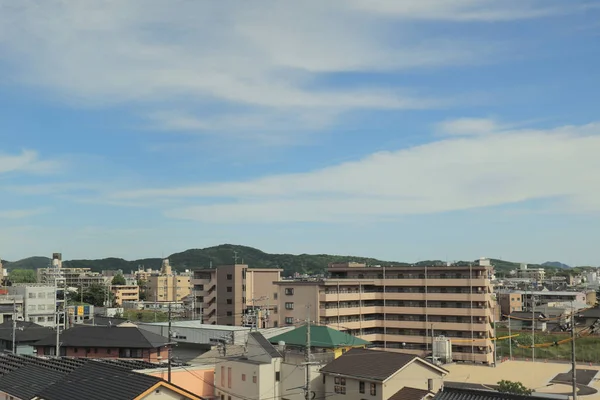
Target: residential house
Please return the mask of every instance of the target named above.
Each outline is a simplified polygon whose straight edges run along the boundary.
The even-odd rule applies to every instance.
[[[311,280],[285,280],[277,282],[279,303],[277,316],[280,326],[293,325],[307,317],[321,325],[344,331],[372,343],[376,347],[422,356],[430,355],[434,335],[442,335],[452,341],[452,352],[454,360],[489,364],[493,363],[493,312],[496,307],[491,280],[494,268],[484,265],[458,265],[372,266],[356,263],[329,264],[327,278]]]
[[[215,366],[215,395],[222,400],[254,399],[258,400],[266,398],[278,399],[283,396],[281,362],[283,358],[280,352],[273,346],[258,332],[249,333],[246,350],[243,356],[225,358]]]
[[[16,321],[16,326],[13,326],[13,321],[10,320],[0,324],[0,351],[12,351],[13,329],[15,333],[16,354],[28,354],[33,355],[35,352],[34,344],[40,340],[49,336],[55,331],[51,328],[42,326],[28,321]]]
[[[510,319],[511,329],[516,331],[525,330],[531,330],[533,325],[534,330],[543,331],[547,331],[547,317],[544,313],[540,312],[513,312],[510,316],[509,321]],[[533,324],[533,320],[535,320],[535,324]]]
[[[363,348],[371,343],[364,340],[326,326],[311,325],[310,330],[311,350],[315,361],[329,362],[340,356],[352,348]],[[308,325],[305,324],[295,329],[270,338],[268,341],[275,345],[281,344],[285,347],[284,357],[287,362],[292,362],[292,358],[297,358],[300,362],[304,361],[308,334],[307,336]]]
[[[99,400],[109,399],[116,400],[202,400],[200,396],[158,377],[136,372],[134,368],[143,367],[148,363],[88,360],[78,360],[58,358],[45,359],[29,356],[21,356],[9,354],[0,354],[0,398],[15,400],[55,400],[76,399]]]
[[[151,362],[158,362],[167,356],[169,345],[168,338],[139,328],[132,324],[123,324],[118,326],[96,326],[80,325],[63,331],[60,336],[60,346],[61,356],[80,358],[89,358],[136,359]],[[50,335],[35,343],[38,355],[55,355],[56,347],[56,335]]]
[[[378,350],[356,348],[347,352],[322,368],[321,372],[325,390],[331,400],[349,400],[369,398],[375,400],[397,400],[409,395],[413,398],[420,399],[431,397],[440,390],[443,384],[443,378],[448,371],[414,355]]]
[[[588,326],[592,326],[596,321],[600,320],[600,307],[597,307],[589,309],[584,310],[575,313],[575,320],[578,325]]]

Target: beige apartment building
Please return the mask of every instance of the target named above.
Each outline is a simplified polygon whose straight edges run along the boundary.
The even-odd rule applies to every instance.
[[[122,306],[124,301],[139,301],[139,286],[135,285],[111,285],[111,292],[113,293],[115,306]]]
[[[164,259],[162,265],[160,272],[151,274],[145,281],[146,300],[149,302],[180,302],[191,293],[191,275],[178,274],[174,273],[168,259]]]
[[[275,283],[280,280],[281,269],[267,268],[250,268],[245,264],[219,266],[211,269],[203,269],[194,271],[193,286],[193,294],[195,298],[196,315],[202,316],[204,323],[236,326],[256,324],[260,327],[275,327],[278,320],[273,318],[277,309],[278,295],[278,288]]]
[[[305,320],[309,316],[312,321],[340,330],[369,341],[378,347],[420,355],[431,354],[433,338],[441,335],[451,339],[453,360],[469,361],[489,364],[493,362],[493,325],[495,305],[490,277],[493,271],[491,266],[427,266],[371,267],[361,264],[348,264],[331,264],[328,269],[329,278],[309,281],[287,280],[277,282],[279,303],[276,316],[280,326],[291,325]]]

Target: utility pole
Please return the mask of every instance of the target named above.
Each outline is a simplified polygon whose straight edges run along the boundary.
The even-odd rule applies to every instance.
[[[306,381],[305,392],[306,400],[311,400],[311,376],[310,372],[311,362],[311,332],[310,309],[310,305],[307,305],[307,321],[306,319],[307,324],[306,343]]]
[[[169,300],[168,309],[168,349],[167,353],[168,361],[168,382],[171,383],[172,361],[172,354],[171,350],[172,346],[172,312],[171,303]]]
[[[535,362],[535,327],[536,323],[535,314],[535,298],[532,289],[531,296],[532,317],[532,362]]]
[[[509,358],[512,362],[512,342],[511,323],[511,318],[509,313],[508,318],[508,326],[509,344]]]
[[[55,323],[56,331],[56,357],[60,357],[60,311],[57,311],[56,314],[56,325]]]
[[[16,349],[16,337],[17,319],[16,304],[16,300],[13,296],[13,314],[12,335],[12,350],[13,354],[17,354]]]
[[[575,334],[575,322],[574,307],[572,302],[571,325],[571,348],[572,352],[571,356],[572,366],[572,394],[573,400],[577,400],[577,390],[576,367],[576,357]]]

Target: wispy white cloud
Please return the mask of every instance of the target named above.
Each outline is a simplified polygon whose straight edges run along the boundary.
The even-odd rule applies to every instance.
[[[551,129],[507,129],[497,132],[492,121],[477,120],[477,125],[458,121],[445,123],[453,128],[452,135],[436,142],[397,151],[376,153],[363,159],[305,173],[268,176],[250,181],[125,191],[113,193],[108,197],[113,201],[131,201],[142,198],[187,200],[188,206],[168,209],[165,214],[170,217],[210,222],[269,222],[338,221],[440,212],[502,205],[532,200],[553,198],[559,201],[562,210],[600,211],[600,177],[593,172],[600,170],[600,160],[595,156],[600,150],[600,123],[577,126],[564,126]],[[466,135],[457,132],[460,126],[464,127]],[[473,125],[477,126],[477,135],[473,135]]]
[[[48,213],[52,209],[43,207],[45,208],[24,209],[4,210],[0,210],[0,219],[22,219]]]
[[[37,152],[29,150],[24,150],[18,154],[9,154],[0,152],[0,174],[12,172],[44,173],[48,173],[55,172],[61,165],[58,161],[50,160],[44,160],[40,159]]]
[[[343,112],[358,109],[416,109],[440,106],[441,99],[425,97],[417,91],[408,93],[403,88],[324,86],[318,84],[321,73],[396,71],[409,68],[436,67],[477,63],[494,58],[495,44],[436,36],[414,24],[394,24],[403,20],[498,21],[542,17],[559,12],[571,12],[577,7],[553,0],[537,1],[430,0],[418,2],[407,0],[277,2],[265,0],[249,3],[210,2],[135,0],[124,2],[108,0],[75,3],[63,0],[24,0],[0,4],[0,49],[14,68],[10,81],[48,88],[64,96],[65,100],[77,105],[131,102],[145,108],[141,115],[157,114],[150,122],[170,130],[193,131],[240,129],[241,121],[251,118],[250,128],[268,128],[270,121],[291,119],[290,114],[312,115],[294,121],[309,128],[329,123]],[[206,104],[225,104],[251,108],[250,113],[258,113],[258,118],[248,117],[245,110],[208,119],[200,112]],[[165,112],[165,101],[183,111],[178,117]]]

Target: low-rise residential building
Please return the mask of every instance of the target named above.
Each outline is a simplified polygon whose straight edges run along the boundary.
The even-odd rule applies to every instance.
[[[281,269],[269,268],[250,268],[244,264],[219,266],[215,268],[195,270],[193,278],[193,294],[196,298],[194,303],[196,308],[195,314],[207,324],[236,326],[243,325],[255,325],[260,328],[278,327],[277,309],[279,301],[277,297],[279,295],[277,286],[273,283],[280,280]]]
[[[114,302],[116,306],[122,306],[124,301],[139,301],[140,289],[138,285],[110,285],[111,291],[114,297]]]
[[[514,293],[510,291],[497,293],[497,301],[500,308],[502,314],[506,316],[514,312],[518,312],[523,311],[523,299],[522,295]]]
[[[449,387],[445,387],[432,399],[437,400],[567,400],[571,397],[567,395],[560,395],[544,393],[533,393],[532,395],[503,393],[493,390]]]
[[[54,327],[56,322],[56,309],[57,305],[56,290],[54,286],[43,284],[24,283],[18,284],[8,287],[9,294],[23,297],[23,317],[25,321],[35,322],[36,324],[49,327]]]
[[[544,313],[540,312],[513,312],[510,316],[510,321],[511,329],[515,331],[525,330],[530,331],[532,328],[532,324],[534,330],[545,331],[547,330],[547,317]]]
[[[400,399],[410,394],[418,399],[429,398],[436,394],[443,385],[443,379],[448,371],[414,355],[367,349],[352,349],[325,366],[321,370],[325,393],[333,400],[358,400],[366,398],[378,400],[389,400]]]
[[[4,353],[0,355],[0,398],[15,400],[111,399],[134,400],[205,400],[201,396],[173,383],[168,382],[161,377],[139,372],[139,370],[154,366],[150,363],[89,360],[78,360],[62,358],[41,358]]]
[[[525,264],[521,264],[520,269],[516,269],[517,277],[522,278],[527,278],[532,280],[536,282],[540,282],[544,281],[546,274],[544,268],[530,268]]]
[[[179,302],[191,293],[191,274],[178,274],[173,271],[168,259],[163,260],[162,268],[159,273],[152,273],[146,277],[144,284],[144,290],[146,295],[146,299],[150,302]]]
[[[14,318],[19,319],[23,319],[23,296],[19,295],[9,295],[7,290],[3,292],[0,296],[0,323],[7,321],[12,321]]]
[[[522,304],[522,310],[530,310],[532,306],[532,302],[536,306],[554,302],[564,302],[587,303],[587,297],[585,292],[577,291],[555,291],[545,290],[535,291],[513,290],[500,290],[496,292],[499,299],[508,297],[512,299],[513,304]]]
[[[13,344],[13,329],[15,333],[14,339],[15,339],[16,354],[29,355],[35,355],[35,348],[34,344],[40,340],[47,337],[55,331],[51,328],[39,325],[32,322],[24,321],[16,321],[15,327],[13,325],[13,321],[8,320],[0,324],[0,351],[13,351],[12,342]]]
[[[77,358],[92,358],[97,359],[101,358],[116,359],[135,359],[150,362],[160,362],[167,357],[169,345],[168,338],[139,328],[132,324],[122,324],[118,326],[96,326],[80,325],[66,330],[60,334],[60,355]],[[56,335],[50,335],[35,343],[38,355],[52,356],[56,355]]]
[[[279,345],[281,343],[285,350],[283,353],[285,361],[292,363],[299,364],[303,362],[306,353],[307,339],[308,338],[307,331],[310,329],[310,334],[312,358],[317,361],[326,363],[332,361],[346,352],[353,348],[364,348],[371,343],[362,339],[334,329],[325,326],[311,325],[310,327],[306,324],[292,330],[270,338],[269,342],[275,345]]]

